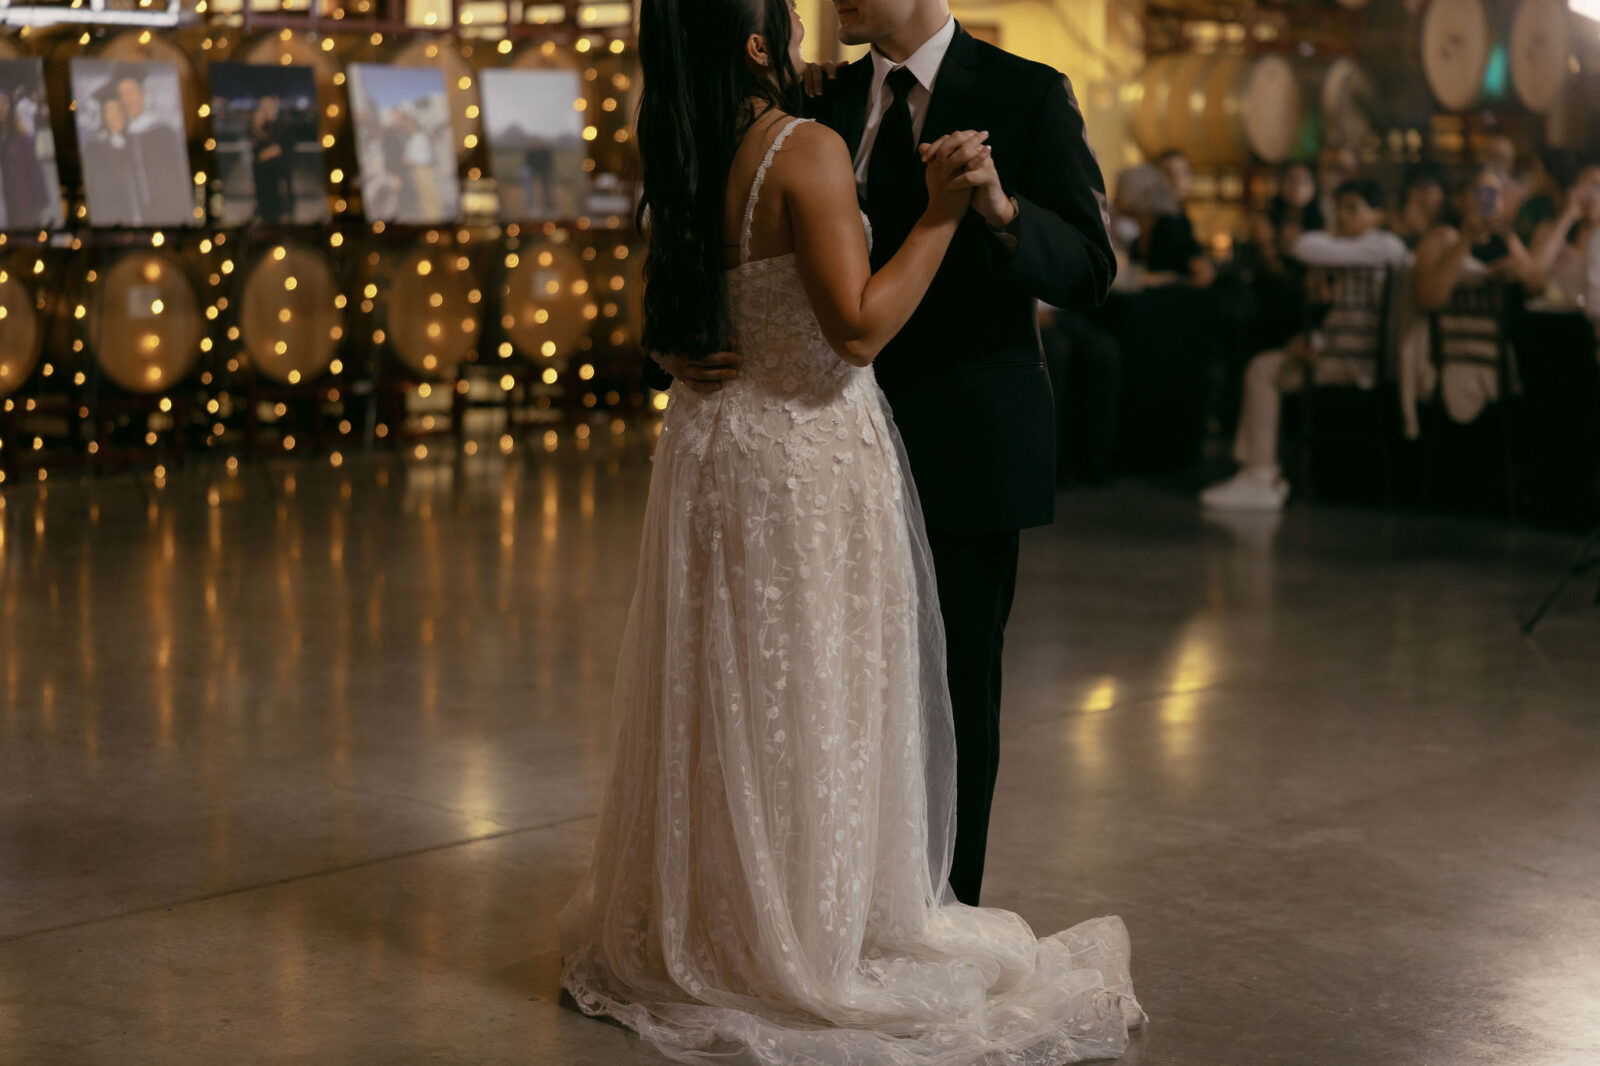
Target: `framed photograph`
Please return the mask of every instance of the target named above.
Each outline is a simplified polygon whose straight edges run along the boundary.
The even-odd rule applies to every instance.
[[[70,73],[90,224],[97,227],[162,227],[196,225],[196,189],[189,163],[177,69],[168,63],[128,62],[73,58]]]
[[[460,215],[460,188],[443,72],[436,68],[353,64],[348,75],[350,101],[355,127],[364,213],[368,219],[425,225],[452,222]]]
[[[209,68],[216,169],[221,190],[221,221],[224,226],[236,226],[256,220],[272,224],[308,225],[328,219],[325,167],[319,136],[319,114],[314,72],[310,67],[215,63]]]
[[[36,59],[0,59],[0,230],[35,230],[60,228],[64,220],[63,203],[56,162],[56,152],[45,89],[42,60]]]
[[[508,221],[575,219],[584,213],[587,176],[584,169],[583,113],[575,105],[584,97],[580,74],[575,70],[488,69],[482,72],[480,86],[491,167],[498,189],[500,219]]]

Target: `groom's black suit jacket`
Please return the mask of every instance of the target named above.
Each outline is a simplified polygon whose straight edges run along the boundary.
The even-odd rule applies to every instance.
[[[1115,261],[1107,230],[1104,183],[1069,82],[1060,72],[979,41],[958,26],[934,85],[920,138],[925,144],[962,129],[987,130],[1001,184],[1021,208],[1007,235],[995,235],[975,211],[965,217],[924,300],[904,329],[878,356],[874,366],[904,440],[928,525],[960,532],[1014,530],[1052,522],[1055,496],[1054,406],[1038,331],[1035,298],[1061,308],[1088,307],[1103,301],[1115,273]],[[842,136],[854,157],[865,125],[873,69],[870,54],[841,69],[809,112]],[[927,196],[920,179],[905,193],[919,212]],[[867,203],[869,218],[884,207]]]

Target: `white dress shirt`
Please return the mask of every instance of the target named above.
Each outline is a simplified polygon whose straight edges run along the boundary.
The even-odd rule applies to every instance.
[[[937,75],[956,31],[956,21],[951,15],[939,30],[902,64],[895,64],[874,48],[870,53],[873,66],[873,77],[869,93],[866,120],[854,160],[858,194],[865,195],[870,158],[884,114],[893,99],[892,91],[887,88],[886,80],[890,72],[901,66],[908,68],[917,79],[907,98],[911,116],[914,140],[920,138]]]
[[[1296,240],[1292,250],[1295,257],[1310,266],[1329,267],[1351,267],[1399,265],[1407,261],[1410,254],[1403,241],[1396,235],[1385,230],[1375,228],[1355,238],[1343,237],[1327,231],[1314,231],[1301,234]]]

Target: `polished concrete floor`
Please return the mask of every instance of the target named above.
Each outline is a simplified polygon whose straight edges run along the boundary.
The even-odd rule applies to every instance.
[[[610,1064],[662,1061],[617,1027],[581,1017],[559,1001],[553,919],[587,855],[607,741],[608,698],[647,479],[646,444],[605,441],[451,465],[384,458],[179,472],[160,488],[128,478],[9,487],[0,516],[0,1062],[12,1066],[171,1064]],[[1107,911],[1122,914],[1132,933],[1136,983],[1153,1020],[1124,1061],[1152,1066],[1405,1065],[1588,1066],[1600,1062],[1600,614],[1575,587],[1531,641],[1515,625],[1566,563],[1573,539],[1482,522],[1300,507],[1276,519],[1207,522],[1183,495],[1130,484],[1064,496],[1057,526],[1028,533],[1008,652],[1003,761],[985,902],[1018,910],[1043,932]]]

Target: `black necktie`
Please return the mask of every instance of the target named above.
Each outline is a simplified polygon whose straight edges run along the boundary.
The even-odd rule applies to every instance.
[[[868,213],[873,225],[874,235],[872,260],[875,269],[888,260],[901,245],[927,204],[921,161],[917,156],[908,97],[917,82],[914,73],[902,66],[889,72],[886,82],[894,97],[883,114],[868,164],[867,181]]]

